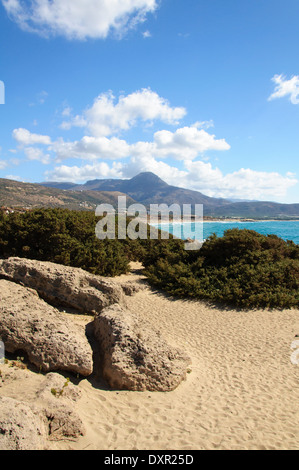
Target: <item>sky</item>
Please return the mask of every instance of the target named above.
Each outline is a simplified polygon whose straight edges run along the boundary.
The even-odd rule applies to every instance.
[[[27,182],[62,181],[81,183],[94,179],[119,178],[128,179],[144,171],[151,171],[170,184],[200,191],[209,196],[233,199],[265,200],[299,204],[299,65],[297,52],[299,41],[299,0],[15,0],[0,0],[0,177]]]

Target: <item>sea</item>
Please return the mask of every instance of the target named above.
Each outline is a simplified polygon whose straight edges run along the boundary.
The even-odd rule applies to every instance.
[[[183,240],[189,238],[193,239],[196,238],[195,234],[201,233],[204,240],[214,233],[219,237],[223,236],[225,231],[233,228],[253,230],[264,235],[274,234],[286,241],[291,239],[294,243],[299,244],[299,221],[221,221],[204,221],[202,225],[200,222],[194,222],[185,224],[180,222],[175,222],[167,224],[163,223],[154,226],[175,235]],[[196,226],[196,224],[200,224],[200,226]]]

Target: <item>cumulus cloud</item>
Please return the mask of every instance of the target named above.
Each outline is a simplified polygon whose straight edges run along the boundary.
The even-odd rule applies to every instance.
[[[282,98],[284,97],[288,97],[292,104],[299,104],[299,76],[293,76],[290,80],[286,79],[283,75],[275,75],[272,79],[276,86],[274,91],[268,99],[270,101],[274,99]]]
[[[149,88],[147,88],[132,93],[126,96],[120,96],[117,103],[115,97],[111,92],[100,94],[95,100],[92,106],[85,111],[83,115],[78,115],[68,121],[64,121],[61,126],[64,130],[73,127],[84,127],[94,136],[107,136],[120,131],[126,131],[136,125],[138,121],[150,123],[157,120],[161,121],[168,124],[177,124],[186,114],[186,110],[181,107],[171,107],[167,100],[161,97]]]
[[[210,150],[224,151],[230,148],[224,139],[216,139],[214,135],[209,134],[203,130],[199,130],[193,127],[178,128],[174,133],[166,130],[155,132],[153,142],[139,141],[130,145],[125,140],[114,137],[109,138],[103,137],[84,136],[80,141],[66,142],[62,139],[57,140],[49,148],[55,152],[57,160],[60,161],[71,158],[79,158],[85,160],[116,160],[125,159],[131,156],[143,162],[145,157],[149,162],[154,158],[173,158],[177,160],[193,160],[198,156]]]
[[[154,173],[166,181],[170,184],[177,185],[178,181],[185,181],[188,175],[188,171],[180,170],[176,166],[172,166],[163,161],[158,161],[153,156],[149,157],[146,155],[141,155],[138,157],[132,157],[127,163],[123,164],[122,169],[122,174],[124,178],[132,178],[137,174],[143,172],[149,171]]]
[[[26,146],[30,145],[39,144],[47,145],[51,144],[51,139],[49,136],[45,135],[36,134],[32,133],[28,130],[23,128],[17,128],[19,129],[14,129],[12,134],[14,139],[18,142],[19,145]]]
[[[97,138],[89,136],[84,136],[80,141],[68,142],[64,142],[62,138],[52,144],[51,150],[55,152],[57,160],[59,161],[71,158],[78,158],[86,160],[96,160],[101,159],[114,160],[126,158],[129,156],[130,148],[126,141],[113,137],[109,139],[105,137],[99,137]]]
[[[223,139],[216,139],[214,135],[210,134],[202,129],[198,129],[195,127],[184,127],[178,129],[174,132],[164,130],[156,132],[154,136],[154,142],[159,156],[172,157],[181,160],[192,160],[202,153],[212,150],[216,150],[221,151],[230,149],[230,145]]]
[[[52,0],[30,0],[26,1],[18,0],[2,0],[3,5],[11,19],[17,23],[22,29],[44,35],[59,35],[67,37],[69,39],[106,38],[112,31],[121,37],[128,29],[132,28],[137,24],[144,21],[147,14],[156,10],[157,6],[157,0]]]
[[[55,167],[54,170],[45,172],[46,180],[53,181],[65,181],[77,183],[80,182],[84,182],[88,180],[92,180],[96,178],[120,178],[122,175],[121,169],[123,164],[112,163],[114,164],[110,167],[106,162],[101,162],[99,163],[87,164],[80,167],[75,165],[76,166],[71,166],[63,165]]]
[[[293,173],[289,173],[282,175],[276,172],[261,172],[243,168],[232,173],[224,174],[217,168],[213,168],[211,164],[200,161],[192,162],[186,160],[185,166],[188,171],[188,175],[189,187],[201,191],[205,194],[212,197],[231,198],[243,198],[251,200],[276,200],[285,196],[288,190],[299,182]],[[186,184],[186,180],[181,183]]]
[[[24,151],[28,159],[29,160],[34,161],[38,161],[44,164],[49,164],[51,160],[50,155],[51,154],[45,154],[43,150],[39,148],[35,147],[28,147],[24,149]]]
[[[18,128],[13,131],[13,137],[24,150],[28,158],[32,160],[37,160],[47,163],[51,157],[33,146],[40,145],[46,145],[48,150],[55,154],[57,162],[74,158],[91,161],[100,160],[115,160],[126,159],[130,157],[144,160],[145,156],[148,160],[172,158],[179,160],[192,160],[210,150],[224,151],[230,148],[229,144],[223,139],[218,139],[201,127],[212,127],[212,122],[207,123],[203,122],[179,128],[172,132],[168,130],[161,130],[154,133],[152,142],[138,141],[130,144],[125,140],[115,136],[121,131],[125,132],[140,124],[147,126],[155,121],[170,125],[178,125],[179,121],[187,114],[184,107],[172,107],[167,100],[161,97],[150,89],[142,89],[125,96],[120,96],[117,103],[112,93],[105,93],[98,96],[91,107],[86,110],[82,115],[71,116],[72,111],[70,107],[64,108],[63,115],[69,117],[69,121],[63,123],[62,128],[67,129],[74,126],[82,128],[85,135],[80,140],[66,141],[62,138],[52,141],[50,137],[46,135],[35,134],[24,128]]]

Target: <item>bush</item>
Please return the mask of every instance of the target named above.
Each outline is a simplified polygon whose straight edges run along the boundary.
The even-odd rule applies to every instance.
[[[85,211],[74,211],[63,209],[38,209],[24,213],[14,213],[0,218],[0,257],[5,258],[14,256],[52,262],[75,267],[79,267],[94,274],[106,276],[115,276],[127,272],[129,268],[129,259],[120,241],[116,240],[98,240],[95,235],[95,228],[97,221],[94,213]]]
[[[277,307],[282,308],[299,307],[299,246],[290,241],[286,242],[274,235],[265,236],[250,230],[231,229],[225,232],[222,238],[212,235],[204,244],[199,252],[187,252],[181,258],[162,253],[160,257],[153,263],[147,266],[146,273],[151,283],[175,296],[203,299],[244,307]]]
[[[128,272],[130,261],[140,261],[146,265],[154,263],[161,255],[171,257],[177,252],[181,258],[184,254],[183,242],[179,240],[161,240],[161,231],[158,231],[158,240],[149,240],[150,227],[147,226],[148,239],[144,240],[117,240],[118,217],[115,219],[116,239],[109,239],[99,240],[95,235],[95,227],[100,218],[95,216],[94,212],[82,211],[74,211],[66,209],[37,209],[28,212],[5,215],[0,211],[0,257],[4,258],[16,256],[18,257],[52,262],[68,266],[79,267],[94,274],[105,276],[114,276]],[[126,219],[128,224],[131,219]]]

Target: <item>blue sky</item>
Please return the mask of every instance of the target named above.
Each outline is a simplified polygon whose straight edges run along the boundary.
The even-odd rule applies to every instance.
[[[129,178],[143,171],[152,171],[170,184],[197,190],[210,196],[236,198],[299,202],[299,64],[297,59],[299,7],[298,0],[114,0],[108,2],[101,0],[0,0],[0,79],[5,85],[5,104],[0,105],[0,177],[32,182],[51,181],[69,181],[82,182],[97,178]]]

